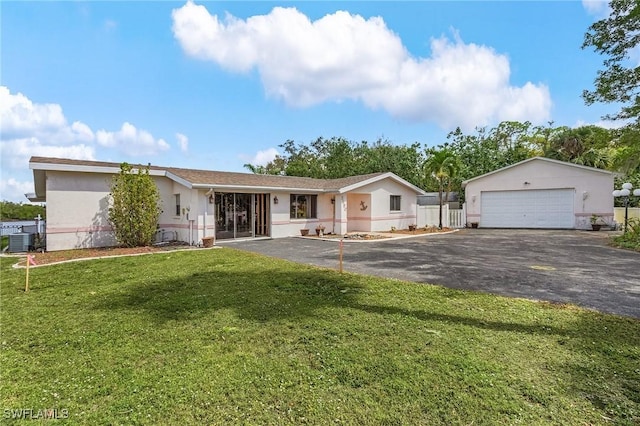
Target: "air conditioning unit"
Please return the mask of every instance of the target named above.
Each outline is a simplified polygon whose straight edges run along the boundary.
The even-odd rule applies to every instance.
[[[28,252],[30,247],[34,245],[35,238],[35,234],[23,233],[19,233],[15,234],[9,234],[9,242],[8,251],[13,253],[20,252]]]

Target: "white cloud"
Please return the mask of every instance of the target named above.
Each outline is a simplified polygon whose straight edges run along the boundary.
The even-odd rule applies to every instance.
[[[83,144],[62,146],[48,145],[44,144],[36,138],[21,138],[7,141],[0,141],[0,150],[2,153],[2,161],[3,167],[7,167],[13,169],[27,168],[29,158],[33,156],[41,156],[87,160],[95,160],[95,147]]]
[[[240,158],[250,164],[255,165],[259,165],[266,166],[270,162],[274,160],[279,153],[276,148],[269,148],[265,150],[259,150],[255,155],[251,156],[244,155],[240,155]]]
[[[521,87],[509,85],[510,70],[508,58],[489,47],[464,43],[456,34],[453,41],[443,37],[431,40],[432,57],[418,58],[411,56],[398,36],[389,29],[381,17],[365,18],[342,11],[327,15],[314,22],[294,8],[275,7],[268,15],[253,16],[244,20],[228,15],[222,20],[208,12],[204,6],[190,2],[173,11],[173,33],[187,54],[198,59],[212,61],[233,72],[244,72],[257,69],[268,96],[280,99],[290,106],[305,107],[328,101],[356,100],[373,109],[382,109],[397,118],[414,121],[435,122],[444,128],[455,126],[470,128],[503,120],[524,120],[543,122],[549,119],[551,103],[548,87],[528,82]]]
[[[585,10],[591,15],[599,19],[607,17],[610,13],[611,9],[607,0],[582,0],[582,4]]]
[[[77,121],[69,125],[59,104],[35,104],[22,93],[12,94],[6,86],[0,86],[0,121],[2,125],[2,132],[0,136],[0,152],[2,156],[2,167],[15,170],[27,168],[29,158],[34,155],[39,156],[45,156],[64,157],[78,159],[94,159],[95,150],[92,146],[94,135],[90,128],[84,123]]]
[[[596,126],[607,129],[617,129],[622,127],[629,123],[623,121],[619,121],[601,120],[591,123],[583,120],[579,120],[571,127],[576,128],[586,126]]]
[[[63,113],[62,107],[57,104],[41,104],[35,103],[21,93],[12,94],[6,86],[0,86],[0,121],[2,125],[2,132],[0,136],[0,152],[2,156],[2,166],[14,169],[26,168],[30,156],[46,156],[93,160],[96,152],[96,142],[100,146],[114,149],[132,155],[153,155],[169,149],[169,145],[162,139],[155,139],[148,131],[136,129],[135,125],[125,122],[119,131],[113,132],[102,130],[94,133],[88,125],[79,121],[69,124]]]
[[[115,31],[117,29],[118,25],[119,24],[115,21],[111,19],[106,19],[103,24],[104,28],[107,32]]]
[[[26,202],[25,194],[34,192],[34,186],[33,181],[19,181],[13,178],[6,179],[8,180],[2,179],[0,181],[0,199],[10,201]]]
[[[62,112],[60,105],[54,104],[33,104],[27,97],[20,93],[12,95],[6,86],[0,86],[0,117],[2,120],[2,126],[3,138],[10,136],[14,136],[19,137],[36,132],[49,132],[67,126],[66,120]]]
[[[179,133],[176,133],[176,137],[178,141],[178,144],[180,148],[181,152],[185,153],[188,152],[189,141],[187,136],[183,134]]]
[[[102,130],[96,131],[96,142],[101,146],[109,148],[115,148],[127,154],[135,156],[144,155],[153,155],[170,148],[169,144],[162,139],[155,139],[152,134],[147,131],[142,129],[138,129],[130,123],[125,122],[119,131],[113,132]]]
[[[119,131],[113,132],[102,130],[95,132],[85,123],[78,121],[69,124],[63,113],[62,107],[58,104],[41,104],[35,103],[22,93],[12,94],[6,86],[0,86],[0,122],[2,126],[0,137],[0,159],[2,174],[0,182],[4,199],[13,199],[24,202],[24,184],[30,177],[28,166],[29,158],[33,156],[43,156],[87,160],[95,160],[97,148],[111,148],[130,155],[153,155],[169,149],[169,145],[162,139],[155,139],[148,131],[136,129],[135,125],[125,122]]]

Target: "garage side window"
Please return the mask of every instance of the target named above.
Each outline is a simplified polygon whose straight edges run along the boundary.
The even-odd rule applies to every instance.
[[[180,216],[181,212],[180,201],[180,194],[174,194],[175,204],[175,214],[176,216]]]
[[[290,194],[290,219],[302,219],[317,218],[317,195],[308,195]]]
[[[401,196],[399,195],[390,195],[390,210],[393,211],[400,211],[401,209]]]

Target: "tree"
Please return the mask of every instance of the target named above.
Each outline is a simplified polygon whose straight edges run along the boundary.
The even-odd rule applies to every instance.
[[[612,168],[617,171],[628,174],[640,173],[640,128],[636,126],[628,126],[628,127],[614,131],[614,142],[616,149],[612,156]]]
[[[612,154],[614,151],[614,145],[611,131],[594,125],[589,125],[576,128],[563,127],[557,130],[552,137],[550,143],[550,148],[547,153],[547,157],[597,168],[606,169],[610,166]]]
[[[120,168],[120,173],[113,178],[110,190],[111,205],[109,209],[109,219],[114,229],[116,240],[121,244],[127,247],[147,246],[153,243],[161,210],[159,205],[160,201],[159,191],[155,183],[149,174],[149,167],[138,167],[137,172],[127,163],[121,163]]]
[[[47,217],[45,207],[40,205],[19,203],[7,201],[0,201],[0,220],[32,220],[39,215],[43,218]]]
[[[333,137],[329,139],[319,137],[308,145],[296,143],[292,140],[288,140],[279,146],[283,151],[283,156],[279,155],[271,162],[265,166],[245,165],[247,169],[255,173],[280,174],[291,176],[309,177],[323,179],[334,179],[363,174],[382,172],[392,172],[418,187],[423,186],[423,173],[422,166],[424,159],[419,142],[408,145],[396,145],[386,140],[379,140],[372,144],[365,141],[355,143],[340,137]]]
[[[583,98],[588,106],[596,102],[622,104],[620,111],[612,115],[607,115],[603,118],[615,120],[632,120],[638,123],[640,116],[640,67],[629,60],[630,54],[640,43],[640,3],[636,0],[615,0],[610,2],[609,6],[611,10],[609,16],[594,23],[589,28],[585,35],[582,48],[592,47],[596,52],[608,56],[603,62],[605,69],[598,71],[595,81],[595,89],[591,91],[587,90],[583,91]]]
[[[448,202],[449,191],[451,190],[451,184],[457,173],[460,168],[458,159],[453,152],[453,151],[447,148],[444,148],[439,150],[431,149],[427,151],[428,156],[424,166],[426,174],[435,178],[438,182],[439,204],[439,228],[442,229],[443,194],[446,186],[446,197]]]

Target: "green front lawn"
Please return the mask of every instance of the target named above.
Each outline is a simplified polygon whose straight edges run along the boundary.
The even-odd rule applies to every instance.
[[[0,404],[6,422],[12,409],[57,409],[76,424],[423,424],[435,425],[554,424],[640,424],[640,321],[568,307],[518,300],[312,268],[225,248],[88,261],[31,269],[31,292],[23,293],[25,271],[10,269],[11,259],[1,258]]]

